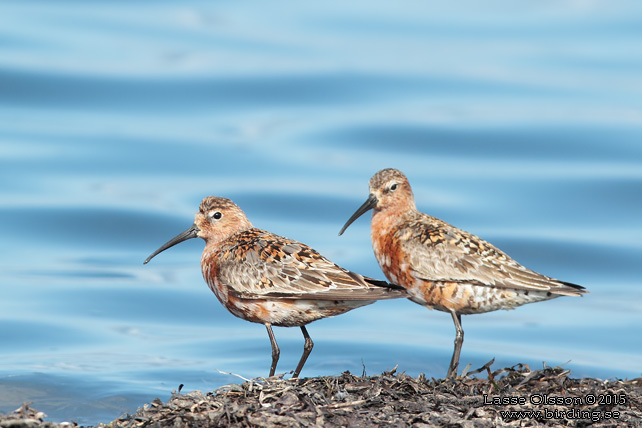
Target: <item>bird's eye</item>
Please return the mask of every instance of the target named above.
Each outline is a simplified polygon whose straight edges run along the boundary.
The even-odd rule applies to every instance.
[[[222,213],[217,211],[216,212],[210,213],[210,217],[217,220],[221,218],[222,217]]]
[[[395,191],[396,190],[398,186],[397,183],[395,183],[391,185],[390,188],[391,191]]]

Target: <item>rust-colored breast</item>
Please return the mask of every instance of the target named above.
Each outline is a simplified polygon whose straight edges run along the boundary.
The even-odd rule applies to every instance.
[[[414,278],[411,273],[409,255],[404,251],[401,244],[403,239],[409,239],[409,230],[406,226],[406,222],[395,218],[382,212],[373,214],[371,229],[371,234],[372,244],[375,256],[386,278],[392,283],[410,290],[414,285]]]
[[[206,247],[201,258],[201,267],[203,278],[209,287],[223,305],[227,306],[229,297],[227,288],[218,280],[219,268],[218,259],[221,255],[220,252]]]

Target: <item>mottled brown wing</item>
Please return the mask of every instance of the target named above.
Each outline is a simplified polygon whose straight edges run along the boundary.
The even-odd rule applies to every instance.
[[[554,279],[525,268],[506,254],[489,243],[469,233],[456,228],[438,219],[426,215],[398,229],[400,244],[404,252],[409,255],[410,263],[414,277],[426,280],[468,282],[492,287],[544,291],[550,291],[556,294],[577,295],[583,293],[582,287]]]
[[[329,300],[374,300],[405,297],[404,293],[382,285],[388,283],[371,280],[342,268],[327,259],[306,245],[259,229],[251,229],[233,237],[234,244],[220,249],[218,263],[219,268],[218,277],[221,282],[228,286],[230,292],[244,298],[287,298]]]

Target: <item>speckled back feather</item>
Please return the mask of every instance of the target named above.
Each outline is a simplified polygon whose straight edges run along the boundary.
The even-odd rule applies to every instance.
[[[257,228],[252,228],[234,235],[220,244],[217,250],[209,256],[217,265],[217,280],[228,288],[228,292],[245,299],[278,298],[289,298],[323,300],[375,300],[399,297],[398,293],[391,293],[391,289],[400,288],[381,281],[372,280],[340,267],[306,245]]]
[[[414,277],[426,280],[466,282],[493,287],[524,290],[547,291],[560,295],[581,295],[583,287],[554,279],[531,270],[521,265],[505,253],[486,241],[436,218],[415,211],[414,213],[409,213],[394,233],[403,251],[410,256],[410,264]]]

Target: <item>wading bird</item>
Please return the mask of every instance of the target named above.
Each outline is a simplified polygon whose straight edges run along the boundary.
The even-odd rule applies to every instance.
[[[456,330],[454,349],[447,377],[456,377],[464,334],[461,324],[461,315],[482,313],[502,309],[511,309],[524,304],[547,300],[561,296],[579,296],[587,292],[584,287],[555,279],[538,273],[524,267],[496,247],[474,235],[459,229],[441,220],[419,212],[416,208],[412,189],[405,175],[396,169],[382,169],[369,180],[369,196],[365,203],[353,214],[340,231],[339,236],[359,217],[369,210],[373,210],[371,222],[371,240],[375,256],[382,270],[389,281],[406,289],[411,300],[428,308],[448,312],[452,315]]]
[[[313,343],[305,327],[308,323],[323,318],[342,314],[352,309],[370,304],[377,300],[406,297],[405,291],[400,287],[366,277],[342,268],[327,259],[313,249],[301,243],[253,227],[242,210],[229,199],[217,197],[206,197],[201,203],[192,226],[163,245],[145,260],[145,264],[161,252],[185,240],[198,237],[204,239],[206,244],[201,259],[202,274],[207,284],[224,306],[234,315],[251,322],[260,323],[266,326],[272,349],[272,360],[269,377],[274,375],[280,352],[271,326],[300,327],[305,340],[304,351],[292,377],[298,377],[313,347]]]

